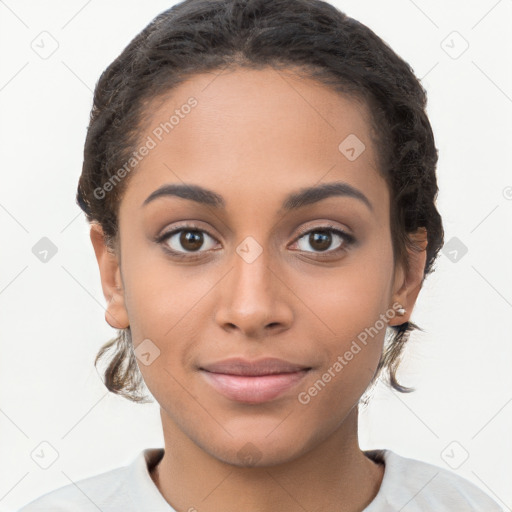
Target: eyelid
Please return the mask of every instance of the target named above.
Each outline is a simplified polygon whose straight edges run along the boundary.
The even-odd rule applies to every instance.
[[[208,230],[195,224],[192,220],[183,224],[179,224],[168,231],[164,231],[163,233],[156,236],[155,239],[156,242],[160,243],[164,240],[181,231],[187,230],[193,230],[203,232],[207,234],[211,238],[219,242],[216,237],[211,234]]]
[[[328,223],[323,225],[304,228],[301,229],[298,236],[295,238],[294,243],[305,235],[314,232],[324,230],[338,234],[346,238],[348,243],[354,243],[356,240],[354,236],[344,229],[336,225],[330,224],[332,223]]]

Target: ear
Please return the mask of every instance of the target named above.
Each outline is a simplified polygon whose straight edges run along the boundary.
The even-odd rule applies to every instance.
[[[390,326],[401,325],[409,320],[423,282],[426,259],[426,250],[428,242],[426,229],[422,227],[415,232],[408,235],[418,249],[416,250],[407,248],[407,254],[409,269],[407,273],[401,264],[395,275],[393,300],[393,304],[397,303],[406,310],[404,315],[397,315],[388,322]]]
[[[94,249],[99,268],[103,293],[107,302],[107,306],[105,312],[105,319],[110,326],[120,329],[129,327],[129,322],[127,312],[125,306],[124,295],[119,264],[117,255],[108,250],[101,225],[95,223],[91,224],[90,236]]]

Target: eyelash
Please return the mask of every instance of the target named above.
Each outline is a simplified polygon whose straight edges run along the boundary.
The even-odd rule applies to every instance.
[[[161,244],[166,252],[175,258],[193,260],[200,258],[204,251],[184,253],[170,249],[165,242],[174,235],[183,231],[190,231],[206,233],[211,239],[216,240],[216,238],[207,231],[192,224],[183,225],[163,234],[156,239],[157,243]],[[300,232],[298,237],[294,241],[294,243],[312,232],[322,232],[333,233],[341,237],[344,241],[341,246],[336,249],[317,253],[313,251],[303,251],[306,252],[313,252],[321,257],[326,254],[330,256],[347,251],[356,241],[354,236],[330,224],[317,227]]]

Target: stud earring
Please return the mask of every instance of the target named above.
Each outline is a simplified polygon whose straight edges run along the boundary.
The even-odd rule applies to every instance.
[[[406,308],[405,310],[402,306],[401,308],[397,310],[397,314],[401,316],[404,316],[406,312]]]

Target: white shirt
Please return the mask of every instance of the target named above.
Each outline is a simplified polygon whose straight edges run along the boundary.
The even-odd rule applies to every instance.
[[[384,476],[379,490],[373,501],[361,512],[504,512],[501,508],[487,495],[474,484],[450,471],[424,462],[403,457],[389,450],[371,450],[364,453],[374,460],[384,461],[385,465]],[[19,512],[62,512],[66,511],[81,512],[171,512],[176,512],[163,497],[151,478],[149,470],[162,459],[164,448],[151,448],[144,450],[128,465],[78,481],[50,492],[24,506]]]

